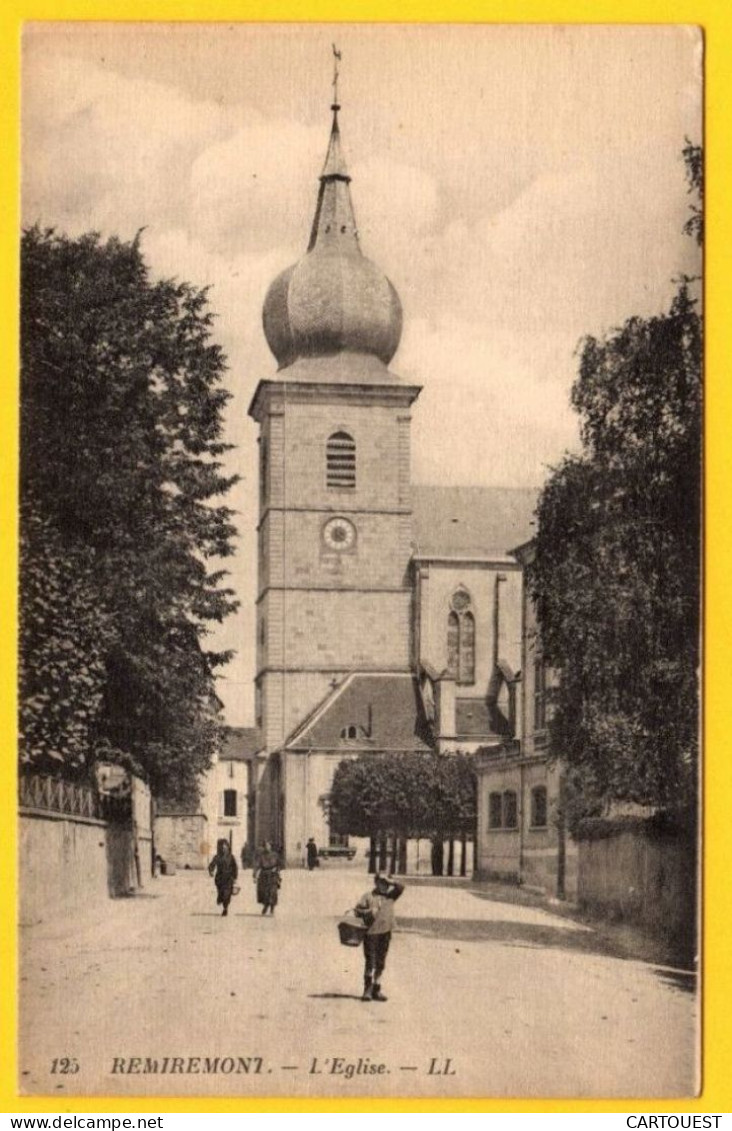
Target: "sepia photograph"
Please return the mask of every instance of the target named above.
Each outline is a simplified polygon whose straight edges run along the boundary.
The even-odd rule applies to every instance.
[[[701,1090],[701,868],[702,258],[704,238],[703,30],[689,25],[27,22],[23,29],[21,98],[18,1091],[34,1097],[542,1097],[690,1099]]]

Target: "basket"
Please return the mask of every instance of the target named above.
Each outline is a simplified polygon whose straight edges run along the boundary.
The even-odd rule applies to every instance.
[[[349,910],[338,923],[339,940],[342,945],[352,947],[359,947],[367,933],[367,929],[362,921],[353,910]]]

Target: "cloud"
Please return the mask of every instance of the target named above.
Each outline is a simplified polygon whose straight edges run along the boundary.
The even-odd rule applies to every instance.
[[[317,196],[318,178],[327,140],[321,131],[292,122],[276,121],[268,122],[256,121],[203,151],[193,164],[190,181],[192,225],[203,240],[218,250],[236,253],[242,250],[262,251],[279,242],[305,250]]]
[[[353,29],[352,108],[343,130],[362,248],[395,282],[405,309],[405,334],[393,368],[424,388],[413,414],[413,474],[421,482],[535,485],[577,439],[577,423],[568,403],[580,335],[601,333],[633,314],[654,314],[669,302],[675,274],[699,270],[692,243],[679,235],[689,206],[680,154],[684,134],[699,137],[699,93],[683,29],[543,29],[532,39],[524,29]],[[224,685],[230,721],[250,721],[256,514],[256,428],[246,411],[257,382],[275,371],[261,328],[261,306],[270,280],[305,251],[327,142],[327,123],[296,68],[316,65],[321,46],[304,34],[276,39],[280,71],[272,68],[272,48],[252,48],[245,76],[238,69],[242,46],[211,36],[204,60],[201,29],[159,37],[149,58],[147,33],[133,35],[135,57],[123,61],[118,36],[107,37],[105,50],[117,52],[116,69],[95,47],[81,26],[24,40],[23,146],[23,216],[76,234],[91,228],[128,238],[144,225],[143,250],[153,272],[211,285],[210,304],[218,316],[214,332],[229,358],[227,436],[237,445],[228,466],[243,478],[228,500],[239,512],[240,550],[231,565],[243,610],[217,633],[215,645],[240,649]]]
[[[409,250],[409,242],[433,230],[438,217],[439,202],[438,187],[435,177],[417,164],[407,164],[380,154],[352,166],[352,196],[362,239],[375,249],[382,241],[387,242],[395,254],[394,240],[398,241],[399,250]]]
[[[445,317],[432,324],[416,319],[409,324],[396,369],[404,379],[424,386],[413,413],[413,470],[417,481],[462,484],[480,483],[533,486],[544,481],[547,465],[555,463],[565,449],[577,446],[577,422],[567,399],[576,364],[571,340],[560,332],[521,338],[510,332],[484,332],[468,321]]]
[[[643,168],[630,167],[609,182],[604,169],[580,164],[561,172],[550,171],[536,178],[504,207],[469,223],[456,212],[440,231],[414,243],[410,257],[401,256],[393,276],[406,306],[434,324],[446,316],[458,318],[490,334],[498,330],[511,331],[518,338],[562,331],[574,344],[584,333],[602,334],[632,314],[651,315],[667,307],[674,289],[674,280],[680,273],[699,270],[692,243],[679,237],[689,206],[680,168],[677,184],[668,184],[668,166],[656,159]]]
[[[25,222],[53,222],[73,233],[93,227],[128,235],[147,223],[181,222],[187,215],[190,166],[198,151],[230,128],[227,115],[217,104],[189,99],[173,89],[150,80],[128,79],[72,56],[35,57],[31,49],[25,64],[23,111],[23,213]]]

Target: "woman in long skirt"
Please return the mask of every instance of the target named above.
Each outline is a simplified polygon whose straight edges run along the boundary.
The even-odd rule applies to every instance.
[[[262,905],[262,915],[266,914],[268,910],[272,916],[278,901],[278,893],[280,885],[280,866],[278,854],[273,851],[270,843],[266,842],[258,855],[255,865],[253,876],[257,886],[257,902]]]
[[[228,907],[232,897],[235,884],[238,874],[238,868],[228,840],[221,837],[217,843],[217,852],[209,865],[209,874],[213,875],[217,891],[217,904],[222,905],[222,915],[226,916],[228,912]]]

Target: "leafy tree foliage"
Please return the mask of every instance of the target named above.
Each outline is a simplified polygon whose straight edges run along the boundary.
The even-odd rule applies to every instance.
[[[474,770],[470,758],[465,755],[440,756],[427,753],[407,753],[396,756],[383,753],[362,755],[354,760],[345,760],[340,763],[334,776],[329,802],[329,821],[334,832],[375,838],[385,835],[400,837],[447,837],[474,832],[476,817],[476,791]]]
[[[127,243],[90,234],[74,239],[35,227],[24,233],[21,251],[21,497],[22,501],[21,686],[22,759],[31,764],[83,768],[97,754],[125,756],[146,774],[156,792],[186,794],[209,762],[218,722],[213,670],[228,657],[204,649],[207,626],[235,609],[234,596],[211,561],[232,553],[232,511],[210,501],[226,493],[234,480],[222,473],[222,413],[229,394],[219,386],[226,365],[220,349],[211,339],[212,318],[205,291],[174,281],[151,282],[137,238]]]
[[[683,153],[689,192],[693,198],[690,204],[690,215],[684,227],[685,233],[691,235],[701,247],[703,243],[704,231],[703,203],[704,195],[704,169],[703,152],[701,146],[696,145],[687,138]]]
[[[21,518],[21,560],[24,566],[20,650],[23,661],[21,683],[23,733],[22,762],[64,766],[67,773],[83,771],[87,752],[94,741],[94,724],[102,704],[105,682],[105,655],[114,638],[109,616],[99,604],[88,552],[81,546],[65,547],[51,523],[41,518],[30,506],[24,506]]]
[[[566,458],[552,473],[539,499],[535,561],[529,571],[545,659],[562,673],[555,689],[550,731],[552,750],[567,763],[567,806],[570,822],[601,813],[610,801],[627,801],[693,811],[697,779],[700,574],[702,397],[701,392],[702,327],[691,280],[683,279],[668,312],[648,319],[634,317],[601,340],[586,338],[571,401],[581,418],[582,455]],[[697,147],[688,146],[685,154],[691,184],[700,187],[701,158]]]

